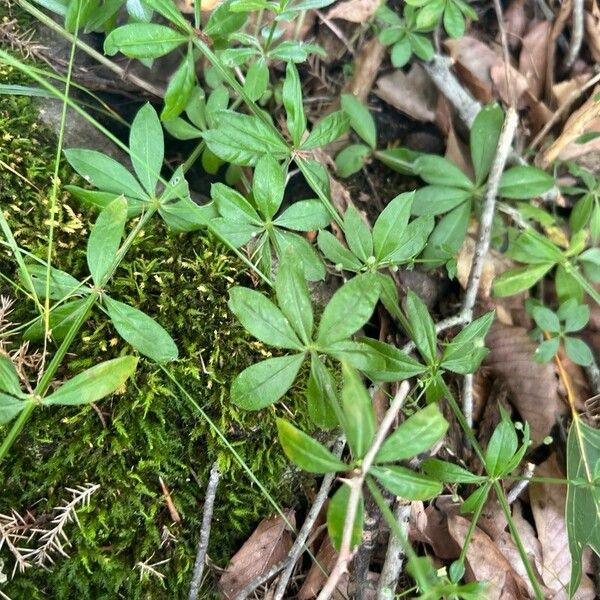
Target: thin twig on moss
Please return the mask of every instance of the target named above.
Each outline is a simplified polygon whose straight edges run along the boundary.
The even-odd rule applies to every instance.
[[[365,479],[378,451],[383,443],[397,415],[404,403],[409,393],[409,386],[408,381],[403,381],[399,388],[377,431],[374,439],[364,458],[358,474],[345,482],[350,488],[339,554],[335,565],[319,595],[317,600],[328,600],[335,590],[343,574],[347,572],[349,563],[353,555],[351,544],[355,520]]]
[[[201,584],[210,535],[214,505],[220,474],[217,463],[214,463],[212,466],[207,487],[203,515],[202,526],[200,536],[189,595],[189,600],[197,600]]]

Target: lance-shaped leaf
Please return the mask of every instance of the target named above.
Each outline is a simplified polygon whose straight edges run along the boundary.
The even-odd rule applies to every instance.
[[[501,107],[496,103],[485,106],[477,115],[470,130],[470,150],[475,176],[476,184],[479,185],[485,181],[489,173],[493,161],[496,155],[498,142],[504,119],[504,115]]]
[[[277,423],[278,433],[280,442],[287,457],[293,462],[305,471],[319,474],[344,471],[348,468],[346,464],[341,461],[326,448],[314,439],[303,432],[284,419],[278,418]]]
[[[188,104],[195,85],[197,81],[196,76],[194,56],[192,48],[190,46],[179,67],[170,79],[165,95],[165,104],[160,118],[165,121],[179,116]]]
[[[342,245],[336,237],[328,231],[320,231],[317,239],[317,243],[320,250],[329,261],[343,269],[358,272],[362,267],[362,263],[352,252]]]
[[[316,124],[308,137],[301,146],[301,150],[309,150],[318,148],[326,145],[334,141],[347,131],[349,124],[349,118],[342,112],[338,111],[330,114]]]
[[[308,240],[302,236],[294,233],[276,228],[275,233],[276,242],[281,250],[281,254],[289,253],[293,254],[302,266],[305,278],[310,281],[319,281],[324,279],[326,274],[325,268],[318,254]]]
[[[293,256],[286,254],[281,263],[275,282],[275,288],[279,307],[295,331],[307,345],[312,338],[313,320],[313,311],[308,287],[300,266],[294,261]]]
[[[332,374],[321,361],[316,353],[312,351],[311,356],[311,369],[307,383],[306,394],[308,405],[308,413],[312,422],[322,429],[330,429],[336,426],[340,419],[335,415],[338,408],[338,401],[335,395],[335,383]]]
[[[131,58],[146,59],[158,58],[170,52],[182,44],[188,41],[189,37],[164,25],[152,23],[131,23],[113,30],[106,38],[104,44],[104,53],[111,56],[119,52]]]
[[[367,322],[372,314],[379,297],[379,285],[378,278],[373,274],[363,274],[355,277],[336,291],[324,311],[318,328],[317,343],[324,348],[329,344],[348,338]]]
[[[408,500],[425,500],[438,495],[442,489],[442,485],[426,476],[418,474],[407,468],[399,466],[387,466],[385,467],[373,466],[369,471],[381,484],[385,488],[392,493]]]
[[[396,462],[414,457],[430,448],[443,437],[449,425],[442,415],[436,404],[431,404],[417,412],[400,425],[385,441],[378,452],[375,459],[376,463]]]
[[[346,211],[344,218],[344,232],[346,240],[351,251],[364,262],[373,254],[373,240],[369,226],[365,222],[358,211],[354,206],[350,205]]]
[[[17,399],[12,396],[0,392],[0,426],[8,423],[17,416],[28,405],[30,401]]]
[[[507,413],[501,407],[501,420],[492,435],[485,453],[485,466],[490,476],[497,477],[504,475],[510,463],[518,448],[518,440],[515,428]]]
[[[457,465],[433,458],[429,458],[422,462],[422,467],[426,474],[438,481],[448,483],[482,483],[488,479],[482,476],[478,476],[463,468]]]
[[[20,381],[15,367],[9,356],[0,353],[0,391],[5,392],[13,396],[20,397],[24,397],[20,387]]]
[[[283,396],[292,385],[305,358],[304,354],[295,354],[287,356],[272,358],[256,363],[247,368],[236,377],[231,388],[231,401],[241,408],[248,410],[258,410],[275,402]]]
[[[342,484],[330,500],[327,512],[327,519],[328,533],[334,548],[339,551],[341,545],[346,518],[350,493],[350,489],[347,484]],[[351,540],[351,548],[355,548],[361,541],[362,537],[364,514],[364,499],[361,492],[352,531]]]
[[[331,221],[331,216],[329,212],[319,200],[302,200],[294,203],[279,216],[273,223],[277,226],[299,231],[310,231],[322,229],[328,225]]]
[[[376,129],[374,120],[367,107],[362,104],[354,95],[343,94],[341,98],[341,105],[344,111],[348,116],[350,121],[350,125],[359,136],[374,150],[376,146]]]
[[[87,300],[83,299],[79,299],[61,304],[51,310],[49,318],[49,328],[52,338],[56,341],[60,341],[65,337],[73,323],[82,316],[86,309]],[[23,339],[30,341],[34,341],[42,339],[45,334],[45,325],[43,317],[39,316],[23,333]]]
[[[72,185],[65,185],[64,188],[72,194],[76,199],[92,206],[98,209],[103,209],[123,194],[111,192],[106,192],[95,190],[90,190]],[[128,218],[134,217],[140,214],[144,208],[145,202],[141,200],[126,197],[128,206],[127,215]]]
[[[157,185],[161,170],[164,156],[164,139],[161,125],[155,110],[148,102],[138,112],[131,126],[129,142],[132,165],[140,181],[149,195],[153,196]]]
[[[266,219],[271,219],[279,209],[283,198],[286,180],[286,171],[271,155],[265,155],[257,161],[254,173],[252,185],[254,199],[259,210]]]
[[[423,357],[431,364],[436,361],[437,336],[435,326],[426,306],[420,298],[413,292],[409,290],[407,295],[406,304],[406,310],[411,329],[411,336],[417,348]]]
[[[390,344],[369,338],[361,337],[359,341],[368,351],[372,364],[377,366],[366,366],[361,369],[374,381],[382,382],[387,381],[397,382],[423,373],[428,369],[424,365],[420,363],[415,359]]]
[[[403,236],[411,211],[412,203],[414,199],[414,192],[399,194],[391,201],[388,204],[380,214],[375,223],[373,229],[373,239],[375,252],[375,256],[378,260],[382,260],[396,252],[402,244]]]
[[[190,25],[184,18],[174,2],[171,0],[143,0],[144,4],[155,10],[168,20],[184,29],[189,29]]]
[[[293,62],[288,62],[286,69],[286,77],[284,81],[282,95],[287,117],[287,125],[295,147],[299,145],[303,134],[306,129],[306,118],[303,106],[301,86],[298,71]]]
[[[265,343],[275,347],[301,350],[303,346],[287,319],[278,307],[261,293],[247,288],[236,287],[230,290],[229,308],[238,318],[246,330],[252,335]]]
[[[90,368],[69,380],[58,388],[55,392],[43,399],[42,404],[47,405],[77,405],[95,402],[115,392],[135,371],[138,359],[132,356],[125,356],[119,358],[103,362]]]
[[[50,269],[49,298],[53,300],[60,300],[68,296],[77,295],[89,294],[90,290],[71,275],[52,266]],[[47,279],[47,266],[39,264],[29,264],[27,269],[37,295],[42,298],[46,298]]]
[[[123,236],[127,215],[127,200],[122,196],[113,202],[100,213],[89,235],[86,256],[89,269],[95,284],[99,286],[105,284],[104,280],[113,264]]]
[[[122,338],[142,354],[159,363],[164,363],[177,359],[178,355],[177,346],[166,330],[153,319],[140,310],[106,296],[104,300],[104,304],[113,325]]]

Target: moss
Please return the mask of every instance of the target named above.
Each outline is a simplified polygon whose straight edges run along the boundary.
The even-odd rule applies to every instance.
[[[221,465],[223,479],[219,489],[209,556],[222,565],[260,519],[273,510],[207,423],[195,412],[158,368],[142,360],[136,378],[124,394],[99,403],[101,417],[93,408],[38,410],[0,469],[0,514],[15,510],[42,516],[69,496],[64,489],[88,482],[101,485],[88,507],[78,510],[80,526],[68,525],[69,559],[59,558],[49,572],[33,567],[0,588],[14,600],[44,598],[186,598],[197,543],[208,471],[215,460]],[[233,376],[267,351],[245,335],[226,308],[228,287],[245,280],[242,264],[211,238],[201,234],[170,235],[157,219],[139,238],[111,284],[110,294],[153,315],[176,338],[182,359],[171,368],[174,375],[215,421],[223,433],[280,505],[292,505],[297,490],[276,440],[273,415],[240,412],[228,402],[228,387]],[[46,250],[48,207],[56,144],[51,134],[36,126],[37,116],[27,97],[1,97],[0,102],[0,130],[6,138],[0,146],[0,158],[12,171],[0,166],[0,202],[21,246],[42,257]],[[66,193],[59,193],[54,265],[82,278],[86,274],[84,249],[91,218]],[[97,310],[86,324],[62,375],[66,377],[96,362],[130,351],[114,332],[101,311]],[[182,523],[173,523],[160,487],[159,476],[168,486]],[[165,577],[141,576],[137,563],[169,560],[157,568]],[[24,318],[33,314],[27,302],[19,302],[16,315]],[[76,179],[65,164],[60,167],[60,179],[65,183]],[[8,573],[13,561],[5,547],[0,553]],[[15,75],[5,68],[0,71],[1,82],[14,81]],[[12,262],[4,252],[1,269],[10,274]],[[2,293],[15,293],[4,283]],[[30,181],[26,185],[15,171]],[[204,598],[212,597],[207,586]]]

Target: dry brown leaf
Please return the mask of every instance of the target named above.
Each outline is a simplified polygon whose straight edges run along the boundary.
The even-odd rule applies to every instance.
[[[486,599],[498,598],[500,600],[529,600],[529,596],[525,582],[515,571],[507,559],[500,551],[492,539],[476,527],[466,554],[466,581],[490,582],[486,591]],[[463,546],[471,523],[463,517],[455,515],[448,518],[448,532],[459,545]]]
[[[520,46],[522,38],[527,28],[529,20],[525,8],[526,0],[512,0],[507,8],[504,12],[504,16],[505,30],[507,34],[508,45],[512,49],[516,49]]]
[[[445,157],[456,165],[471,178],[474,179],[474,173],[470,157],[468,146],[460,140],[455,131],[454,127],[451,124],[450,127],[447,138]]]
[[[311,567],[298,594],[298,600],[309,600],[316,597],[319,593],[325,582],[327,577],[322,569],[324,569],[326,573],[330,573],[336,563],[338,555],[331,544],[330,537],[326,535],[321,545],[316,557],[316,561],[312,563]],[[347,575],[345,575],[338,586],[338,588],[344,590],[347,586]]]
[[[330,19],[340,19],[355,23],[363,23],[369,19],[374,14],[381,4],[381,0],[348,0],[335,5],[326,16]]]
[[[592,8],[591,12],[585,11],[585,40],[594,61],[600,62],[600,7],[596,1],[591,3]]]
[[[460,545],[449,535],[448,526],[448,514],[459,514],[460,504],[454,501],[451,495],[438,496],[425,510],[422,502],[412,502],[411,507],[411,513],[409,537],[413,541],[417,541],[428,544],[432,549],[436,557],[443,560],[452,560],[460,556]]]
[[[219,582],[224,598],[231,599],[236,597],[245,586],[255,578],[286,557],[292,545],[292,537],[285,521],[281,515],[277,515],[263,520],[249,538],[231,560],[227,568],[224,572]],[[294,511],[288,511],[285,516],[291,523],[295,525]]]
[[[504,62],[501,60],[490,68],[490,76],[494,84],[498,96],[507,104],[511,104],[513,99],[519,103],[519,108],[523,103],[519,101],[523,95],[528,89],[529,86],[526,77],[519,72],[514,67],[510,66],[507,71]]]
[[[407,74],[398,69],[389,74],[378,79],[375,94],[387,103],[416,120],[426,122],[433,122],[436,117],[437,99],[438,95],[437,89],[419,64],[414,63]]]
[[[386,49],[376,36],[374,38],[364,44],[354,61],[353,66],[353,76],[344,87],[344,93],[352,94],[361,102],[365,103],[370,92],[386,52]]]
[[[541,548],[541,555],[542,559],[541,572],[544,583],[554,593],[553,600],[568,600],[567,588],[570,579],[571,567],[571,559],[569,550],[565,519],[566,486],[547,483],[532,482],[529,487],[529,494],[533,516]],[[558,478],[563,479],[565,475],[560,468],[555,453],[536,469],[535,476]],[[593,583],[585,573],[589,567],[584,559],[584,572],[581,584],[575,596],[576,600],[592,600],[595,596]]]
[[[509,389],[509,399],[522,418],[529,423],[533,445],[539,445],[550,432],[558,417],[566,412],[566,408],[559,396],[559,383],[554,363],[538,364],[532,358],[537,345],[528,337],[526,329],[494,323],[486,339],[486,346],[491,350],[484,363],[493,375],[501,379]]]
[[[554,77],[557,41],[570,18],[572,13],[572,0],[564,0],[560,7],[559,13],[554,21],[551,35],[548,47],[548,54],[545,83],[546,87],[546,98],[550,100],[550,93],[554,85]]]
[[[546,167],[557,159],[566,160],[571,160],[594,150],[600,150],[600,137],[584,144],[578,144],[574,141],[584,133],[600,130],[600,102],[595,102],[594,97],[600,90],[600,86],[596,86],[590,98],[576,111],[567,120],[560,135],[555,141],[541,156],[540,165]]]
[[[550,21],[542,21],[533,25],[523,39],[523,44],[519,59],[519,71],[525,76],[529,87],[528,91],[537,99],[541,99],[543,94],[548,55],[547,50],[551,33],[552,25]]]

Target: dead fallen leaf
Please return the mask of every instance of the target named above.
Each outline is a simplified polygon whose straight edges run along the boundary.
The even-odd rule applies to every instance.
[[[374,38],[364,44],[359,53],[356,57],[353,64],[353,76],[344,86],[343,93],[353,94],[361,102],[365,103],[370,92],[386,52],[386,49],[376,36]]]
[[[458,136],[451,123],[448,134],[446,147],[445,158],[457,165],[460,169],[474,180],[474,173],[468,147]]]
[[[219,582],[224,598],[231,599],[236,597],[245,586],[255,578],[286,557],[292,545],[292,537],[285,521],[281,515],[277,515],[263,520],[249,538],[231,560],[227,568],[224,572]],[[285,516],[291,523],[295,525],[294,511],[288,511]]]
[[[409,536],[411,541],[417,541],[428,544],[432,549],[436,557],[443,560],[453,560],[460,555],[460,545],[449,535],[448,526],[448,514],[459,514],[460,504],[454,501],[451,495],[438,496],[425,510],[422,502],[412,502],[411,507],[411,512]]]
[[[330,19],[340,19],[356,23],[363,23],[369,19],[374,14],[381,4],[381,0],[349,0],[336,4],[329,12],[327,16]]]
[[[529,487],[529,494],[533,516],[541,548],[541,555],[542,559],[541,572],[544,583],[554,593],[553,600],[568,600],[567,589],[571,571],[571,559],[569,550],[565,519],[566,486],[548,483],[532,482]],[[536,476],[543,477],[564,478],[565,476],[558,464],[556,454],[552,454],[549,458],[536,469]],[[585,574],[590,566],[588,553],[586,562],[584,553],[584,571],[581,584],[575,596],[576,600],[592,600],[595,596],[594,587],[590,578]]]
[[[542,154],[539,163],[542,167],[546,167],[557,159],[566,160],[571,160],[594,150],[600,150],[600,137],[583,144],[576,143],[576,139],[585,133],[596,131],[600,130],[600,102],[595,102],[594,97],[600,90],[600,86],[596,86],[589,99],[576,111],[567,120],[560,135],[550,147]]]
[[[585,11],[585,40],[594,61],[600,62],[600,7],[597,2],[591,2],[591,12]]]
[[[519,107],[524,106],[524,103],[520,101],[524,93],[528,90],[529,86],[528,82],[525,76],[511,66],[507,70],[503,61],[500,61],[492,66],[490,70],[490,76],[494,84],[498,96],[507,104],[512,103],[513,99],[519,104]]]
[[[492,327],[486,339],[486,346],[491,350],[484,363],[493,375],[504,381],[509,390],[509,399],[522,418],[529,423],[533,445],[539,445],[550,432],[558,417],[566,412],[566,408],[559,395],[559,382],[554,363],[539,364],[532,360],[536,345],[527,335],[527,329],[520,327],[516,327],[495,323]]]
[[[542,21],[533,25],[523,39],[521,52],[519,56],[519,72],[525,76],[529,87],[528,91],[537,99],[541,99],[544,91],[544,84],[546,73],[546,66],[548,55],[547,49],[551,33],[552,25],[550,21]]]
[[[525,582],[515,571],[507,559],[498,548],[491,538],[478,528],[475,529],[466,554],[466,573],[465,577],[467,581],[484,581],[489,582],[486,592],[486,599],[513,600],[529,600],[529,596]],[[469,530],[470,522],[462,516],[455,515],[448,518],[448,530],[453,539],[462,546]]]
[[[546,75],[545,80],[546,92],[545,96],[550,101],[550,93],[554,85],[554,76],[556,56],[557,41],[570,18],[572,13],[572,0],[565,0],[561,5],[558,15],[554,20],[551,34],[548,46],[548,56],[546,66]]]
[[[337,559],[338,555],[331,544],[329,536],[327,534],[324,538],[316,557],[316,561],[312,563],[311,567],[298,594],[298,600],[309,600],[316,597],[319,593],[325,582],[327,577],[323,571],[330,573],[334,566]],[[346,573],[343,577],[338,586],[339,591],[347,588],[348,578]]]
[[[511,49],[518,49],[521,44],[521,41],[526,30],[529,20],[525,6],[526,0],[512,0],[507,8],[504,12],[504,18],[505,28],[507,35],[508,44]]]
[[[436,117],[437,98],[438,96],[437,89],[419,64],[415,63],[411,67],[409,72],[405,73],[399,69],[378,79],[375,94],[387,103],[416,120],[426,122],[433,122]]]

